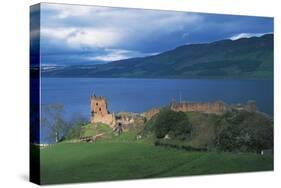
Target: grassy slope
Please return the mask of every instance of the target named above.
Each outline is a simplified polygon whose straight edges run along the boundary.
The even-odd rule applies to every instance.
[[[220,153],[196,152],[187,152],[176,150],[158,147],[148,144],[136,142],[127,143],[115,141],[117,142],[99,142],[95,144],[80,143],[76,144],[58,144],[41,150],[41,183],[46,184],[92,181],[119,180],[124,179],[162,177],[206,174],[238,172],[269,170],[273,170],[273,161],[272,157],[267,157],[249,153],[245,154]]]
[[[103,133],[102,137],[97,140],[97,142],[100,142],[102,139],[102,142],[129,142],[136,141],[136,136],[139,131],[137,128],[128,130],[123,132],[123,134],[119,135],[118,135],[112,131],[112,128],[105,124],[99,124],[99,125],[95,127],[91,124],[89,124],[87,125],[82,127],[82,131],[81,129],[82,135],[80,136],[91,136]],[[143,140],[140,142],[148,142],[148,140]]]

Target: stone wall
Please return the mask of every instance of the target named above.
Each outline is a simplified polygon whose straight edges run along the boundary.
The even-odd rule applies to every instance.
[[[226,105],[221,101],[217,101],[215,102],[203,103],[185,102],[179,103],[173,102],[170,107],[172,111],[173,110],[175,111],[192,112],[197,112],[210,113],[221,114],[225,112],[226,110]]]
[[[251,112],[256,112],[257,110],[256,101],[252,100],[249,100],[245,106],[245,110]]]
[[[144,117],[148,120],[149,120],[155,115],[160,112],[160,109],[156,108],[152,108],[154,109],[150,109],[150,110],[143,113]]]
[[[120,123],[125,131],[131,129],[129,128],[134,128],[139,127],[144,125],[145,120],[143,116],[140,116],[142,115],[138,113],[126,112],[120,112],[115,114],[116,122],[117,124]]]
[[[208,113],[221,114],[227,111],[227,106],[224,102],[220,101],[215,101],[217,102],[205,103],[186,102],[184,102],[178,103],[174,102],[170,105],[170,109],[174,111],[191,112],[199,112]],[[154,108],[150,110],[143,113],[144,117],[148,120],[149,120],[155,115],[160,112],[160,109],[158,108]]]
[[[114,127],[116,122],[115,120],[115,116],[113,114],[109,114],[105,115],[95,114],[94,117],[91,118],[91,123],[94,124],[98,123],[102,123],[112,126],[110,127]]]
[[[91,97],[91,123],[95,124],[96,123],[102,123],[110,125],[111,127],[115,127],[116,123],[120,123],[125,126],[134,126],[134,124],[143,124],[144,118],[150,120],[154,116],[160,112],[160,108],[154,108],[147,111],[142,114],[126,113],[120,113],[115,116],[115,114],[111,114],[108,110],[106,98],[102,97],[96,97],[95,95]],[[187,102],[183,102],[179,103],[175,102],[171,102],[170,109],[174,111],[191,112],[200,112],[205,113],[222,114],[227,111],[236,110],[245,110],[251,112],[256,112],[256,101],[250,101],[245,105],[228,105],[221,101],[216,101],[214,102],[203,103]]]

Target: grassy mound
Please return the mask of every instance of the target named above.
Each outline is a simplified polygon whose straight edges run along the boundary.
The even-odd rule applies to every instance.
[[[95,126],[91,124],[86,125],[81,127],[81,131],[80,133],[81,137],[92,136],[97,135],[102,133],[107,137],[111,137],[112,133],[112,128],[108,125],[100,123],[100,124],[95,125]]]
[[[97,125],[87,124],[89,125],[82,126],[81,129],[81,134],[80,132],[81,137],[92,136],[98,135],[99,134],[103,134],[98,140],[97,138],[97,142],[128,142],[137,141],[137,135],[139,131],[139,129],[135,128],[124,130],[122,134],[118,135],[115,131],[114,133],[113,130],[109,125],[103,124],[95,124]],[[146,140],[139,140],[139,142],[143,142]]]

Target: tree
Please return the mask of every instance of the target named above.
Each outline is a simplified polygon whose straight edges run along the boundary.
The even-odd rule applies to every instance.
[[[191,125],[189,119],[186,117],[188,116],[184,116],[180,121],[175,123],[173,127],[171,128],[170,132],[172,137],[180,140],[184,140],[188,139],[191,133],[191,128],[192,130]]]
[[[79,139],[81,135],[81,129],[84,125],[88,124],[88,120],[83,116],[80,114],[73,114],[71,119],[67,122],[69,129],[65,136],[65,139],[68,140],[75,139]]]
[[[226,116],[226,120],[229,124],[221,126],[221,130],[217,133],[216,138],[216,146],[219,150],[228,151],[259,152],[264,149],[273,149],[273,122],[268,118],[262,115],[254,113],[245,112],[244,110],[240,112],[230,113]]]
[[[176,112],[169,109],[163,109],[159,113],[155,122],[154,125],[155,134],[157,138],[164,138],[166,134],[169,134],[172,138],[182,140],[184,140],[190,135],[191,131],[191,126],[189,121],[188,118],[184,112]]]
[[[62,140],[67,132],[68,132],[69,128],[66,121],[63,118],[63,112],[64,106],[61,104],[49,104],[45,105],[42,105],[41,108],[41,124],[43,129],[47,131],[48,135],[47,136],[48,139],[52,141],[58,142]]]

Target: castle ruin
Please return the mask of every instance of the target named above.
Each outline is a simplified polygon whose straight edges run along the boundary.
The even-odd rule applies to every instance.
[[[143,113],[144,117],[148,120],[150,120],[152,117],[160,112],[160,109],[158,108],[154,108],[150,109],[150,110]]]
[[[116,115],[108,111],[107,100],[102,96],[97,97],[94,94],[91,98],[91,124],[103,123],[109,125],[113,128],[116,126],[116,123],[122,124],[125,127],[130,127],[135,125],[133,124],[140,124],[136,122],[142,122],[144,117],[148,120],[152,118],[152,117],[160,112],[160,108],[154,108],[141,114],[137,113],[119,113]],[[210,114],[217,114],[219,115],[229,111],[236,110],[244,110],[250,112],[257,112],[256,102],[252,100],[246,103],[245,105],[239,104],[230,105],[225,103],[222,101],[208,102],[204,103],[196,102],[178,102],[180,103],[174,101],[170,104],[169,108],[174,111],[189,112],[198,112]]]
[[[102,96],[98,97],[94,95],[92,96],[91,97],[91,122],[92,124],[101,123],[107,124],[111,126],[112,127],[114,127],[116,122],[115,117],[115,115],[110,113],[108,110],[107,103],[106,99],[103,97]]]
[[[170,109],[174,111],[192,112],[202,112],[206,113],[223,114],[225,111],[226,113],[227,108],[224,102],[220,101],[214,101],[216,102],[201,103],[187,102],[175,103],[177,102],[172,102]]]
[[[210,114],[215,114],[220,115],[225,113],[229,111],[237,110],[239,111],[244,110],[250,112],[256,112],[257,110],[256,101],[253,100],[249,100],[245,105],[241,104],[230,104],[232,105],[227,104],[222,101],[209,102],[205,103],[195,102],[177,102],[173,101],[169,107],[171,110],[179,112],[179,111],[184,112],[198,112]],[[160,108],[154,108],[150,110],[143,113],[144,117],[148,120],[152,118],[152,117],[160,112]]]

